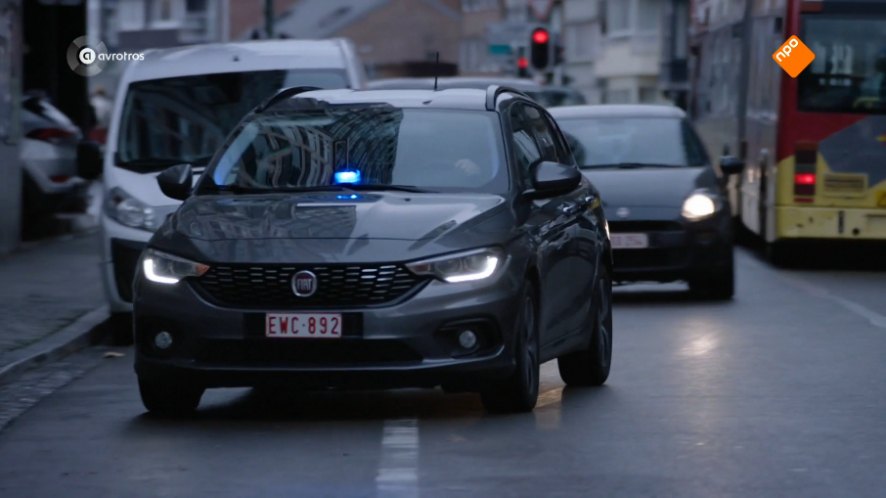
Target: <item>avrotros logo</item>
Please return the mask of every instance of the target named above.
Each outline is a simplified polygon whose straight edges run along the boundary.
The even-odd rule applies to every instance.
[[[72,71],[82,76],[93,76],[100,73],[110,61],[139,61],[144,60],[144,54],[140,53],[120,52],[108,52],[106,45],[102,41],[92,46],[88,45],[86,36],[81,36],[72,41],[68,48],[66,56],[67,62]]]

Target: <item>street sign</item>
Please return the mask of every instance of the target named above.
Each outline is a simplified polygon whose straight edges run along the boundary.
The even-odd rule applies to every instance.
[[[529,0],[530,9],[538,21],[547,21],[551,13],[553,6],[554,0]]]
[[[489,47],[489,52],[491,55],[504,56],[509,56],[513,54],[513,49],[511,45],[507,44],[490,44]]]

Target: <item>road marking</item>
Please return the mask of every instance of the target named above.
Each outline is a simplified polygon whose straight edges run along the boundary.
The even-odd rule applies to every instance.
[[[874,326],[879,328],[886,329],[886,316],[880,314],[860,304],[853,301],[831,293],[824,288],[818,285],[809,283],[795,277],[780,275],[780,278],[798,288],[816,297],[833,301],[854,313],[868,320]]]
[[[797,277],[786,275],[779,271],[775,271],[774,275],[783,281],[815,297],[831,301],[860,316],[868,320],[874,327],[886,329],[886,316],[880,314],[856,302],[831,293],[822,286],[807,282]],[[758,268],[772,272],[772,268],[766,266],[750,257],[745,257],[745,261]]]
[[[406,419],[386,420],[384,426],[380,461],[378,473],[376,477],[376,485],[379,496],[414,497],[419,497],[417,468],[419,444],[418,426],[417,419]]]

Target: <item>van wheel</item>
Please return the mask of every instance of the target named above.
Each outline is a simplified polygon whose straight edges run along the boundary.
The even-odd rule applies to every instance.
[[[495,413],[527,412],[532,410],[537,402],[539,386],[539,343],[537,318],[538,314],[537,293],[531,283],[525,289],[521,299],[521,310],[515,326],[514,334],[516,366],[515,370],[507,379],[481,391],[481,399],[487,411]]]
[[[205,388],[197,385],[179,380],[174,381],[138,377],[139,390],[144,407],[153,414],[164,416],[181,416],[190,414],[197,408]]]
[[[605,266],[599,282],[592,309],[595,317],[590,321],[593,325],[589,345],[586,349],[564,355],[558,358],[558,367],[561,378],[568,386],[598,386],[604,384],[608,378],[611,366],[612,348],[612,282],[608,270]]]

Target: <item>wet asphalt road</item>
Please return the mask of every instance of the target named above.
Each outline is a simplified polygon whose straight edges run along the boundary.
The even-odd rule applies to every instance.
[[[619,288],[616,304],[614,366],[608,385],[592,389],[563,388],[554,363],[544,365],[540,402],[533,414],[487,416],[475,395],[447,395],[438,390],[255,393],[249,390],[217,390],[206,393],[198,415],[192,420],[159,420],[146,416],[137,396],[129,349],[124,358],[102,359],[100,347],[85,351],[69,361],[91,365],[82,376],[42,400],[0,433],[0,496],[623,496],[884,496],[886,482],[886,271],[776,270],[742,248],[738,252],[738,292],[733,303],[691,301],[680,285]]]

